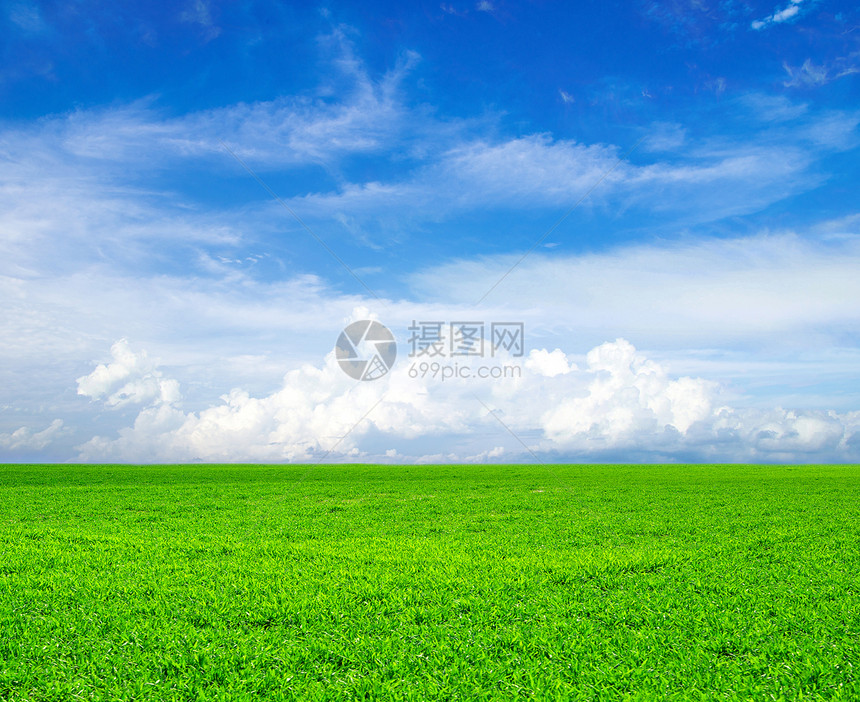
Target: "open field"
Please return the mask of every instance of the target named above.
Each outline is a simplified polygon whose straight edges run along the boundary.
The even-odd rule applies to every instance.
[[[67,466],[0,466],[0,698],[7,700],[136,699],[618,699],[860,699],[860,468],[853,466]]]

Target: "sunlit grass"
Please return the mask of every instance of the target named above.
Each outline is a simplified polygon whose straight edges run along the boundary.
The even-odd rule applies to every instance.
[[[0,468],[0,698],[10,700],[131,699],[504,699],[860,699],[860,468],[853,466],[286,466],[8,466]]]

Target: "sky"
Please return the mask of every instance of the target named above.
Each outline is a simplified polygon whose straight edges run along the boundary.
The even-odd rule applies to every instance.
[[[829,0],[564,2],[287,2],[190,0],[169,3],[7,0],[0,13],[0,461],[77,462],[858,462],[860,454],[860,7]]]

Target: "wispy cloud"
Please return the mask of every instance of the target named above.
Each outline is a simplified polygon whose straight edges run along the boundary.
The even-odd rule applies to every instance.
[[[493,143],[484,141],[463,142],[399,181],[345,184],[337,193],[308,194],[296,205],[320,218],[326,213],[348,213],[352,218],[372,217],[374,212],[398,213],[401,222],[427,221],[485,208],[562,208],[576,201],[616,162],[621,149],[615,145],[583,144],[568,140],[554,140],[550,135],[538,134]],[[686,225],[752,212],[791,194],[819,185],[820,177],[809,168],[824,152],[802,125],[788,134],[763,133],[740,143],[731,139],[713,139],[705,143],[685,142],[685,150],[673,150],[672,159],[637,165],[622,163],[589,199],[586,207],[616,205],[671,212]],[[647,142],[654,153],[660,140],[661,126]],[[828,148],[842,148],[835,143]]]
[[[860,266],[860,233],[846,233],[826,243],[788,233],[763,235],[738,239],[693,240],[654,245],[622,247],[600,254],[552,255],[535,254],[518,267],[495,292],[496,299],[513,310],[552,309],[552,315],[543,318],[543,324],[564,326],[592,339],[622,333],[631,334],[649,345],[661,347],[669,343],[702,348],[733,345],[770,347],[768,339],[779,338],[782,345],[826,334],[825,328],[839,330],[860,324],[860,312],[853,301],[860,293],[860,281],[854,273]],[[417,297],[449,302],[476,299],[509,267],[514,255],[468,259],[431,268],[411,276]],[[835,331],[836,336],[822,342],[836,344],[843,331]]]
[[[180,21],[198,25],[202,29],[204,36],[204,40],[208,42],[218,37],[221,33],[221,28],[216,25],[213,20],[210,3],[206,0],[190,0],[185,9],[179,14]]]
[[[9,18],[16,26],[28,33],[35,33],[44,31],[47,27],[43,19],[38,5],[32,2],[25,0],[16,0],[7,4],[7,10]]]
[[[833,81],[848,75],[860,73],[860,68],[857,64],[857,56],[846,58],[838,58],[828,65],[817,65],[807,58],[800,67],[793,67],[787,63],[782,64],[784,68],[789,78],[782,83],[786,87],[816,87]]]
[[[759,20],[754,20],[750,25],[753,30],[760,30],[772,24],[779,24],[790,20],[798,16],[801,10],[801,5],[805,0],[790,0],[789,5],[782,9],[776,11],[767,17]]]
[[[630,144],[586,143],[542,133],[510,137],[494,134],[492,115],[477,121],[440,120],[428,109],[407,106],[399,87],[418,57],[410,55],[376,81],[346,47],[343,64],[353,86],[338,96],[289,98],[166,117],[146,102],[49,118],[27,128],[8,127],[0,132],[0,146],[6,158],[0,171],[0,227],[5,261],[32,267],[40,256],[54,257],[59,267],[108,258],[140,264],[164,255],[164,247],[185,250],[197,273],[208,274],[218,257],[245,258],[250,252],[212,251],[220,245],[227,249],[276,230],[282,219],[264,192],[255,204],[201,203],[182,191],[187,181],[247,177],[222,148],[221,138],[259,173],[283,175],[313,168],[313,179],[289,179],[277,192],[304,218],[324,223],[357,244],[379,249],[428,225],[468,213],[517,208],[529,212],[567,207],[592,185]],[[783,132],[774,132],[763,112],[745,135],[693,139],[682,124],[672,125],[675,148],[669,149],[667,125],[657,122],[640,152],[660,155],[621,164],[589,199],[587,205],[672,213],[677,227],[748,213],[820,183],[823,176],[813,165],[831,149],[850,148],[850,140],[824,144],[815,136],[836,127],[834,115],[814,113],[802,105],[781,105]],[[386,162],[379,175],[350,168],[353,161],[372,155]],[[37,248],[33,244],[49,238],[53,244]],[[340,46],[346,41],[334,36],[329,40]],[[170,176],[181,169],[184,182]]]

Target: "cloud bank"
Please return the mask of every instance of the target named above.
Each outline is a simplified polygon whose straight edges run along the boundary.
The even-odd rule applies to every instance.
[[[122,341],[113,346],[114,361],[78,379],[79,391],[113,406],[132,401],[143,405],[131,425],[121,428],[116,436],[95,436],[78,447],[82,461],[246,461],[393,460],[532,460],[532,453],[545,460],[611,460],[623,451],[649,461],[680,455],[716,460],[806,460],[811,455],[845,459],[856,457],[860,448],[860,413],[736,409],[722,404],[718,384],[697,377],[671,377],[661,365],[640,355],[628,341],[621,339],[592,348],[580,369],[561,350],[533,349],[523,361],[521,377],[491,381],[461,380],[445,383],[429,378],[412,378],[403,363],[380,381],[354,382],[339,369],[332,353],[321,367],[306,365],[287,373],[280,389],[258,398],[239,388],[226,393],[218,404],[195,411],[182,410],[176,382],[162,378],[143,351],[134,352]],[[445,454],[416,454],[415,447],[429,444],[458,447]]]

